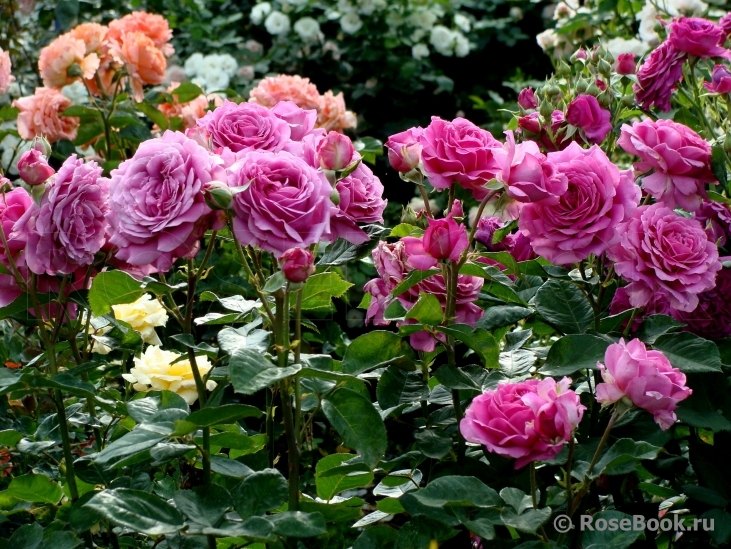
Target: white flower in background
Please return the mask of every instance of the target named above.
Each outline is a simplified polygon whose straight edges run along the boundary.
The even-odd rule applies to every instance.
[[[223,53],[225,54],[215,54],[218,62],[222,70],[226,72],[230,77],[234,75],[238,69],[238,63],[234,57],[229,54]]]
[[[442,25],[436,25],[431,29],[430,38],[430,42],[437,52],[445,56],[451,56],[455,47],[456,33]]]
[[[311,17],[304,17],[296,21],[293,27],[295,32],[298,34],[303,41],[308,41],[317,40],[321,34],[320,26],[317,20]]]
[[[429,57],[430,52],[428,46],[422,43],[420,43],[413,46],[411,52],[413,58],[418,60]]]
[[[410,39],[415,42],[419,42],[420,41],[428,35],[428,31],[424,29],[420,28],[418,28],[411,33]]]
[[[249,65],[244,65],[239,68],[237,72],[238,76],[246,80],[253,80],[255,76],[255,70],[253,66]]]
[[[272,11],[267,17],[264,24],[266,29],[271,35],[280,36],[286,35],[290,29],[290,20],[288,16],[278,11]]]
[[[642,9],[636,15],[636,19],[640,21],[639,34],[640,39],[653,47],[659,44],[661,40],[655,29],[659,24],[657,20],[658,15],[675,17],[679,15],[698,16],[703,14],[708,9],[708,4],[700,0],[653,0],[646,2]]]
[[[659,5],[658,6],[669,14],[674,16],[682,14],[690,16],[701,16],[708,8],[708,4],[700,0],[667,0],[664,2],[661,0],[655,3]]]
[[[536,35],[536,40],[541,49],[545,51],[552,48],[556,47],[558,44],[558,35],[554,29],[548,29]]]
[[[115,318],[129,324],[133,329],[139,333],[145,343],[153,345],[161,345],[161,342],[154,328],[157,327],[165,326],[168,320],[168,314],[164,308],[157,299],[153,299],[150,294],[145,294],[134,302],[129,304],[121,304],[112,306]]]
[[[234,57],[227,53],[221,54],[212,54],[205,56],[195,52],[185,63],[186,75],[191,78],[192,82],[207,92],[225,89],[229,87],[230,79],[234,77],[238,70],[238,63]]]
[[[357,7],[349,0],[338,0],[337,6],[337,10],[343,14],[357,12]]]
[[[230,75],[219,70],[211,70],[203,73],[202,76],[205,83],[202,87],[206,93],[211,93],[209,92],[224,90],[228,88],[230,83]]]
[[[471,49],[469,41],[464,35],[459,32],[454,32],[455,38],[454,52],[457,57],[464,57],[468,55]]]
[[[575,8],[567,2],[560,2],[556,5],[553,17],[554,20],[559,20],[572,17],[576,14],[576,10],[579,7]]]
[[[612,54],[615,59],[621,54],[627,53],[631,53],[641,57],[649,50],[647,44],[635,38],[627,39],[618,37],[609,40],[603,44],[604,48]]]
[[[375,11],[383,9],[387,7],[387,3],[383,0],[358,0],[358,10],[361,14],[366,15],[372,15]]]
[[[61,93],[70,100],[76,105],[86,102],[88,98],[88,94],[87,90],[85,86],[81,81],[78,80],[66,86],[61,89]]]
[[[122,376],[126,381],[132,383],[135,391],[164,390],[174,392],[183,398],[189,405],[195,402],[198,396],[190,362],[181,355],[175,352],[162,350],[159,346],[150,345],[139,358],[134,358],[134,366],[129,373]],[[213,368],[207,357],[196,357],[196,362],[201,376],[205,376]],[[211,392],[218,385],[213,381],[208,380],[204,387]]]
[[[204,64],[204,57],[201,53],[197,52],[193,54],[185,61],[184,66],[185,73],[190,77],[192,77],[199,74]]]
[[[417,213],[425,209],[425,203],[423,199],[419,197],[415,197],[410,200],[408,205]],[[440,208],[436,200],[430,199],[429,202],[429,206],[432,213],[435,214],[439,212]],[[477,211],[478,207],[474,207],[475,211]]]
[[[471,22],[469,18],[462,14],[458,13],[454,15],[454,24],[460,29],[466,33],[470,32],[471,28]]]
[[[520,7],[514,6],[510,8],[509,12],[509,16],[515,20],[519,20],[523,19],[524,13],[523,15],[523,11]]]
[[[406,20],[403,15],[399,12],[395,10],[391,10],[386,14],[385,21],[386,23],[392,30],[404,24]]]
[[[347,13],[340,18],[340,22],[341,28],[345,33],[349,34],[353,34],[362,28],[363,24],[361,19],[357,13],[351,12],[352,13]]]
[[[655,46],[659,44],[660,40],[659,36],[655,30],[656,25],[658,25],[657,16],[658,14],[653,5],[647,2],[640,11],[636,15],[636,19],[640,21],[639,29],[638,33],[642,41],[651,46]]]
[[[261,24],[264,20],[272,11],[272,5],[268,2],[263,2],[258,4],[253,7],[250,15],[250,19],[253,24],[257,25]]]
[[[411,13],[407,18],[409,24],[415,27],[427,30],[431,29],[437,20],[437,15],[431,11],[425,9],[421,9]]]

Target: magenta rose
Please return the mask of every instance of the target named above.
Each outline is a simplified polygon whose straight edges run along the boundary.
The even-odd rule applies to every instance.
[[[45,156],[38,150],[32,149],[22,154],[17,164],[18,173],[21,179],[30,186],[40,185],[49,179],[56,171],[49,165]]]
[[[450,123],[437,117],[432,117],[432,122],[424,131],[420,139],[423,148],[421,157],[423,169],[431,184],[438,189],[447,189],[455,182],[472,193],[476,200],[481,200],[487,196],[489,191],[484,185],[493,178],[499,169],[495,156],[502,150],[502,145],[487,131],[462,118],[457,118]]]
[[[464,225],[457,223],[451,216],[443,219],[429,219],[427,229],[422,237],[404,237],[402,241],[406,248],[406,252],[409,256],[409,264],[413,267],[420,270],[427,270],[437,265],[438,260],[457,261],[462,253],[468,246],[468,236]]]
[[[634,85],[634,89],[637,103],[646,109],[655,107],[665,112],[669,111],[671,107],[670,99],[675,88],[682,76],[682,66],[687,56],[683,51],[679,50],[669,41],[665,41],[647,57],[637,74],[638,83]]]
[[[605,355],[605,364],[598,363],[604,383],[598,384],[596,388],[596,398],[604,406],[626,399],[633,405],[650,412],[661,429],[666,430],[678,419],[674,413],[678,403],[692,394],[691,389],[686,386],[686,377],[679,369],[673,368],[665,355],[657,350],[647,350],[644,343],[636,338],[625,344],[624,338],[607,348]]]
[[[369,240],[368,235],[356,224],[383,223],[383,214],[388,202],[382,198],[384,188],[380,180],[369,167],[361,162],[352,173],[338,181],[336,185],[340,201],[338,205],[333,207],[331,214],[331,230],[334,238],[343,238],[354,244],[361,244]]]
[[[330,237],[331,188],[323,173],[310,166],[302,159],[284,151],[276,154],[269,151],[249,151],[229,169],[229,184],[233,187],[245,187],[244,191],[237,193],[234,198],[234,230],[236,237],[242,245],[252,245],[273,253],[278,257],[291,248],[304,248]]]
[[[517,101],[520,107],[525,110],[535,109],[539,106],[534,92],[531,87],[523,88],[519,93]]]
[[[523,135],[530,139],[535,139],[544,150],[551,151],[563,150],[572,141],[565,137],[565,128],[564,124],[565,120],[564,113],[559,110],[554,110],[551,117],[550,134],[546,125],[542,123],[542,118],[539,112],[533,112],[518,119],[518,125]]]
[[[385,145],[388,150],[388,158],[391,165],[396,171],[403,173],[407,173],[418,166],[421,159],[422,146],[420,139],[424,131],[422,127],[415,127],[400,133],[390,136]]]
[[[629,217],[636,208],[640,198],[640,190],[634,183],[631,171],[620,171],[596,144],[586,151],[576,143],[571,143],[564,151],[548,153],[548,161],[554,165],[557,172],[565,175],[568,180],[568,188],[556,204],[546,204],[542,202],[525,204],[518,223],[522,232],[529,237],[534,251],[539,255],[558,265],[570,264],[584,260],[592,254],[599,255],[619,240],[617,225]]]
[[[225,147],[236,153],[243,151],[257,150],[280,151],[287,145],[291,138],[292,131],[288,122],[280,118],[272,111],[254,103],[245,102],[238,104],[226,100],[224,104],[197,120],[196,124],[206,129],[210,135],[215,149]]]
[[[689,312],[695,309],[698,304],[698,295],[714,287],[716,274],[721,268],[717,247],[708,238],[699,221],[681,216],[659,203],[638,208],[630,218],[615,228],[620,240],[608,250],[608,255],[615,263],[615,272],[631,283],[626,288],[632,307],[645,307],[657,291],[667,294],[671,306],[677,310]]]
[[[335,171],[344,169],[353,162],[356,154],[354,147],[350,138],[339,132],[331,131],[320,142],[317,147],[317,152],[319,165],[322,169]]]
[[[291,101],[279,101],[270,111],[290,126],[290,138],[294,141],[301,141],[305,135],[309,134],[314,129],[317,119],[317,111],[313,110],[306,110],[301,108],[295,103]]]
[[[719,26],[727,36],[731,35],[731,12],[729,12],[719,20]]]
[[[294,283],[300,283],[304,281],[315,272],[314,257],[312,253],[308,250],[300,248],[293,248],[284,252],[279,259],[283,274],[288,281]]]
[[[731,93],[731,71],[726,67],[722,65],[715,65],[715,66],[712,72],[712,81],[703,83],[704,87],[710,92],[716,94],[727,94]]]
[[[95,255],[101,248],[105,241],[106,225],[106,215],[108,211],[108,180],[101,177],[102,170],[93,160],[85,163],[74,154],[66,160],[53,180],[47,186],[39,205],[33,205],[15,225],[14,230],[24,235],[27,239],[25,259],[29,269],[36,274],[71,274],[80,267],[91,265]]]
[[[699,304],[692,312],[681,312],[677,315],[678,319],[687,325],[687,330],[705,338],[718,339],[731,337],[731,269],[723,268],[717,274],[715,287],[699,295]]]
[[[710,57],[731,57],[731,52],[720,46],[725,40],[725,34],[722,28],[710,21],[702,18],[696,18],[680,17],[670,24],[670,34],[668,40],[674,48],[687,54],[703,58]]]
[[[475,240],[482,244],[491,252],[508,251],[518,262],[534,259],[537,257],[530,244],[530,239],[520,232],[507,234],[500,242],[493,244],[492,239],[496,231],[504,227],[504,223],[497,217],[484,217],[479,220],[475,234]],[[497,264],[503,268],[503,265]]]
[[[720,247],[724,247],[731,237],[731,207],[727,204],[708,200],[704,200],[699,209],[694,214],[695,219],[697,219],[705,229],[710,241],[715,243]]]
[[[27,236],[24,231],[13,231],[13,227],[34,204],[32,198],[24,188],[16,188],[8,192],[0,193],[0,229],[3,233],[7,248],[3,245],[3,239],[0,239],[0,262],[11,274],[0,274],[0,308],[9,304],[22,294],[22,291],[11,272],[11,261],[17,268],[19,262],[24,264],[22,252],[26,246]]]
[[[569,388],[571,380],[565,377],[559,382],[549,378],[542,380],[531,379],[517,383],[505,383],[476,397],[471,403],[459,425],[461,433],[467,441],[485,445],[488,451],[506,457],[516,459],[515,469],[520,469],[531,462],[552,459],[559,453],[581,421],[586,407],[581,405],[578,395]]]
[[[624,75],[631,75],[636,73],[636,55],[632,53],[623,53],[618,55],[616,62],[615,69],[617,74]]]
[[[581,129],[590,143],[601,143],[612,129],[612,125],[610,121],[611,115],[609,111],[601,107],[597,99],[591,95],[583,94],[576,97],[568,106],[566,116],[566,120],[571,124]]]
[[[648,120],[636,122],[631,126],[624,124],[618,143],[625,151],[641,158],[634,166],[638,174],[654,170],[651,175],[642,178],[642,188],[657,200],[674,209],[678,205],[688,211],[695,211],[700,207],[702,198],[706,196],[704,183],[717,183],[710,168],[711,156],[711,146],[695,132],[689,128],[673,121],[660,119],[656,121]]]
[[[204,187],[208,182],[227,179],[219,160],[193,140],[178,132],[167,131],[160,137],[143,142],[133,156],[111,172],[109,221],[111,233],[110,242],[118,248],[115,259],[143,268],[149,272],[168,272],[177,258],[193,257],[197,252],[200,238],[209,227],[211,220],[211,210],[205,203]]]

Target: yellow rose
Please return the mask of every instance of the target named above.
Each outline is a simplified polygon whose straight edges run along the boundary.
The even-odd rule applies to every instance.
[[[161,342],[153,327],[160,326],[165,326],[168,319],[168,314],[160,303],[149,294],[145,294],[134,302],[129,304],[112,305],[115,318],[129,324],[135,331],[139,332],[144,342],[153,345],[161,345]]]
[[[138,391],[159,390],[167,390],[176,393],[185,399],[188,404],[192,404],[197,400],[198,396],[190,363],[188,359],[178,360],[183,356],[175,352],[162,350],[159,346],[150,345],[140,357],[134,359],[134,366],[128,374],[123,374],[124,379],[133,384],[133,388]],[[211,370],[212,366],[207,357],[197,357],[196,361],[201,375],[204,376]],[[217,384],[210,380],[206,382],[206,390],[213,390]]]

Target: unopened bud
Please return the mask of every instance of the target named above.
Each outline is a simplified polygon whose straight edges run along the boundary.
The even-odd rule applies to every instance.
[[[402,213],[401,217],[400,222],[406,224],[415,225],[417,221],[417,214],[411,206],[407,205],[406,207],[402,209]]]
[[[45,137],[39,136],[34,138],[32,145],[32,149],[39,151],[42,154],[47,157],[51,156],[52,149],[50,144]]]
[[[22,154],[18,162],[17,167],[20,178],[30,186],[35,186],[43,183],[55,174],[55,170],[49,165],[45,156],[39,150],[32,149]]]
[[[66,72],[68,76],[73,77],[79,77],[83,75],[83,71],[78,63],[72,63],[68,68]]]
[[[598,69],[599,73],[608,78],[610,75],[612,70],[612,66],[609,62],[604,59],[600,59],[598,63]]]
[[[204,199],[206,204],[213,210],[227,210],[231,209],[233,201],[233,193],[231,188],[226,183],[219,181],[211,181],[204,186]]]
[[[339,132],[331,131],[327,135],[321,142],[317,148],[317,155],[320,167],[326,170],[340,171],[346,168],[351,163],[355,150],[350,138]]]

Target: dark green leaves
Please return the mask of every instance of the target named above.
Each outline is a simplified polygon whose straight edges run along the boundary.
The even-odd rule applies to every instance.
[[[206,486],[200,486],[190,490],[180,490],[174,494],[173,499],[178,510],[194,522],[206,526],[216,526],[223,518],[227,510],[232,507],[231,495],[221,486],[214,484],[210,484]]]
[[[190,414],[186,420],[195,424],[201,427],[229,423],[248,417],[258,417],[263,414],[259,409],[253,406],[240,404],[232,404],[210,408],[204,408]]]
[[[283,504],[287,498],[288,492],[287,480],[275,469],[266,469],[254,473],[247,477],[232,493],[234,505],[238,513],[244,518],[262,514],[277,508]]]
[[[720,353],[716,345],[712,342],[689,333],[675,333],[659,336],[652,347],[663,352],[673,366],[686,373],[707,372],[717,372],[721,371]]]
[[[274,532],[281,536],[299,538],[312,537],[321,535],[327,532],[323,515],[317,512],[307,513],[296,511],[288,511],[268,517],[275,524]]]
[[[316,467],[316,474],[315,478],[317,494],[321,499],[328,500],[342,491],[363,486],[367,486],[374,478],[372,472],[353,472],[347,471],[337,472],[342,464],[354,458],[354,455],[348,454],[337,453],[328,456],[318,461]],[[326,474],[331,470],[331,474]]]
[[[545,364],[540,370],[541,374],[548,376],[562,376],[569,375],[581,369],[597,369],[597,362],[604,362],[605,352],[610,342],[602,338],[586,334],[570,334],[561,338],[552,345],[548,353]]]
[[[625,438],[619,440],[601,457],[594,470],[594,474],[621,474],[633,471],[635,467],[636,462],[645,459],[655,459],[661,449],[648,443]]]
[[[60,486],[57,482],[53,481],[46,475],[30,473],[30,474],[20,476],[13,478],[7,490],[2,493],[6,497],[11,496],[20,500],[35,503],[45,503],[56,504],[61,498],[63,494]]]
[[[295,374],[301,369],[300,365],[281,367],[277,366],[259,352],[246,348],[237,348],[231,356],[229,364],[231,381],[236,392],[246,394],[253,394],[260,390],[271,386],[278,381]]]
[[[499,506],[501,502],[497,492],[475,477],[454,475],[441,477],[429,483],[427,487],[414,492],[409,492],[400,499],[412,498],[421,504],[430,507],[439,508],[447,506],[465,507],[464,506],[486,507]]]
[[[94,315],[98,316],[102,316],[109,313],[112,305],[128,303],[134,302],[142,296],[145,292],[141,287],[141,283],[129,275],[122,271],[113,270],[100,273],[94,277],[88,296],[90,306]]]
[[[403,341],[399,335],[392,332],[377,330],[363,335],[355,339],[346,350],[342,363],[342,368],[345,373],[358,374],[378,367],[382,367],[391,363],[409,360],[413,355],[411,348]]]
[[[566,334],[584,333],[594,320],[593,312],[589,302],[578,287],[572,283],[556,280],[549,280],[539,288],[534,297],[534,304],[537,311],[547,323]]]
[[[426,400],[429,394],[429,389],[420,372],[407,372],[395,366],[390,366],[383,373],[378,383],[377,390],[377,397],[379,405],[384,410],[405,403],[409,403],[422,400]]]
[[[84,506],[96,511],[113,523],[127,527],[139,532],[150,535],[170,534],[177,531],[185,525],[182,515],[171,505],[157,496],[138,490],[123,488],[101,491],[91,498]]]

